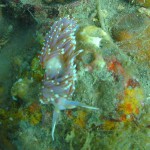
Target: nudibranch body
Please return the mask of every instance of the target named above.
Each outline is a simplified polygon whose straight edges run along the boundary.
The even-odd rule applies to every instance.
[[[54,108],[52,124],[52,137],[54,141],[54,134],[56,123],[58,119],[61,110],[70,109],[74,108],[78,106],[79,106],[91,109],[97,109],[97,108],[89,106],[88,106],[77,101],[70,101],[72,95],[75,89],[75,82],[77,78],[76,71],[76,66],[74,63],[75,58],[78,54],[82,52],[82,50],[75,52],[76,46],[76,42],[74,33],[75,33],[77,26],[76,21],[73,19],[68,18],[70,17],[64,17],[66,18],[62,18],[58,21],[53,24],[50,31],[46,34],[45,42],[40,56],[40,61],[45,72],[44,78],[42,82],[43,82],[42,90],[41,94],[42,94],[40,101],[40,102],[44,104],[51,103],[53,104],[55,108]]]

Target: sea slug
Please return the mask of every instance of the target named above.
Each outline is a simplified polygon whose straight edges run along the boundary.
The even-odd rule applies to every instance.
[[[54,108],[52,124],[52,138],[54,141],[54,133],[56,124],[61,110],[70,109],[72,109],[78,106],[87,108],[92,109],[99,109],[94,107],[88,106],[77,101],[71,101],[71,97],[75,89],[75,82],[77,78],[76,71],[76,66],[74,63],[74,61],[77,55],[83,51],[81,50],[75,52],[76,47],[76,43],[75,36],[74,34],[77,28],[77,24],[75,20],[68,17],[64,17],[66,18],[61,18],[60,20],[55,22],[52,26],[50,30],[46,35],[44,45],[42,49],[41,54],[39,57],[40,58],[40,62],[45,72],[44,78],[42,82],[43,85],[41,91],[41,95],[40,102],[44,104],[51,103],[54,105]]]

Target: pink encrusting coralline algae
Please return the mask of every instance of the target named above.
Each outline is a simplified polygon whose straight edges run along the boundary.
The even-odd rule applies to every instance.
[[[66,18],[62,18],[58,21],[53,24],[50,30],[46,35],[45,41],[40,57],[40,61],[45,71],[45,76],[44,76],[42,89],[40,102],[44,104],[51,103],[53,104],[55,108],[54,108],[52,124],[52,137],[54,141],[54,134],[56,123],[58,119],[61,110],[70,109],[74,108],[78,106],[79,106],[91,109],[96,109],[98,108],[88,106],[77,101],[70,101],[72,95],[75,89],[75,82],[77,78],[76,71],[76,66],[74,63],[75,58],[78,54],[82,52],[82,50],[75,52],[76,46],[76,42],[74,33],[75,33],[77,26],[76,21],[73,19],[68,18],[70,17],[64,17]]]

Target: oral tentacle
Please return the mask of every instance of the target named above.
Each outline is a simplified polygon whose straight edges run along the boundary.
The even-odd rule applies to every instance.
[[[59,118],[60,112],[59,110],[56,111],[55,109],[53,113],[52,126],[52,132],[51,133],[53,141],[54,141],[54,134],[57,122]]]

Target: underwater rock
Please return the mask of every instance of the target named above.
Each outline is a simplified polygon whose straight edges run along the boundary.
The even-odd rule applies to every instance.
[[[78,58],[79,59],[82,61],[85,66],[85,68],[87,71],[91,71],[95,69],[101,69],[105,66],[105,62],[102,56],[102,53],[100,48],[101,44],[101,41],[104,36],[105,36],[103,31],[102,29],[95,26],[88,26],[81,28],[77,33],[77,41],[79,48],[84,50],[83,51]]]
[[[145,8],[149,8],[150,6],[150,0],[129,0],[129,2],[131,2],[133,4],[145,7]]]
[[[1,82],[0,84],[0,99],[3,97],[5,92],[5,88]]]
[[[42,81],[44,74],[44,70],[43,70],[38,57],[34,57],[31,63],[31,67],[32,77],[37,81]]]
[[[44,2],[48,4],[52,2],[54,0],[43,0]]]
[[[134,13],[130,14],[126,14],[119,18],[112,28],[112,35],[115,40],[118,41],[130,40],[130,39],[135,37],[140,31],[142,31],[145,26],[146,20],[146,18],[139,13]]]
[[[88,44],[92,44],[93,46],[100,47],[100,43],[102,38],[101,31],[101,29],[95,26],[88,26],[84,27],[82,30],[81,28],[77,34],[77,39],[78,41],[82,41],[84,43]]]
[[[10,72],[12,71],[11,69],[13,68],[11,68],[9,60],[5,58],[3,54],[2,53],[1,51],[0,56],[0,90],[1,88],[0,97],[0,102],[4,102],[4,106],[6,103],[7,105],[6,100],[9,96],[9,90],[11,85],[11,81],[10,78],[11,80]]]
[[[12,25],[8,25],[8,26],[2,23],[0,23],[0,25],[4,26],[6,27],[2,27],[2,30],[0,26],[0,49],[6,44],[7,44],[11,37],[11,35],[13,32],[13,26]]]
[[[112,36],[119,46],[119,48],[129,56],[133,58],[138,63],[146,63],[147,66],[150,66],[149,59],[150,59],[150,55],[149,51],[150,47],[150,38],[149,40],[150,34],[150,22],[148,17],[139,13],[129,13],[131,14],[126,14],[119,19],[112,28]]]
[[[125,122],[127,121],[131,121],[135,119],[134,117],[139,115],[141,112],[142,106],[143,108],[142,104],[144,100],[144,96],[143,89],[139,87],[132,88],[129,87],[125,88],[124,93],[122,101],[121,99],[118,105],[118,111],[120,112],[121,116],[120,120]]]
[[[42,113],[40,105],[36,102],[33,102],[32,104],[27,107],[27,119],[29,123],[30,121],[30,124],[35,125],[39,124],[41,122],[42,118]]]
[[[138,9],[138,13],[139,11],[140,13],[149,17],[150,17],[150,9],[149,9],[142,7]]]
[[[33,16],[34,12],[34,6],[38,4],[39,0],[38,1],[32,0],[18,0],[20,1],[16,0],[10,1],[6,0],[2,0],[2,4],[4,4],[6,6],[3,11],[4,11],[7,16],[9,16],[9,18],[16,20],[16,18],[19,22],[20,23],[24,25],[26,24],[30,25],[34,23],[35,21],[34,14]]]
[[[37,93],[38,91],[34,84],[34,83],[33,79],[21,78],[19,80],[14,83],[11,89],[11,94],[14,100],[20,99],[27,103],[30,102],[32,102],[36,100],[37,98],[38,93]]]
[[[52,2],[59,3],[65,3],[74,1],[76,0],[43,0],[44,2],[48,4]]]
[[[17,149],[16,145],[15,147],[13,143],[12,145],[12,141],[8,138],[8,135],[6,131],[2,130],[0,130],[0,136],[1,134],[0,139],[0,149],[3,150],[15,150]]]

